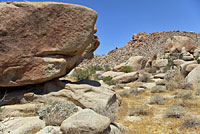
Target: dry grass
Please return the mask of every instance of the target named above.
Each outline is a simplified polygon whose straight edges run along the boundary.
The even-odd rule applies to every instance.
[[[188,114],[200,116],[200,96],[195,96],[194,99],[190,99],[176,98],[174,97],[176,92],[183,90],[181,89],[167,90],[166,92],[162,93],[151,93],[151,91],[147,89],[146,91],[140,94],[134,96],[126,97],[122,97],[122,103],[119,114],[118,113],[118,118],[117,122],[129,127],[129,132],[124,133],[127,134],[199,134],[200,130],[200,128],[198,127],[184,128],[183,126],[184,122],[184,118],[166,118],[164,117],[165,111],[168,107],[174,104],[179,104],[184,106],[186,115]],[[164,105],[151,105],[152,113],[144,116],[142,114],[142,120],[133,122],[127,121],[125,119],[126,115],[127,117],[131,108],[132,107],[136,107],[141,106],[148,103],[150,99],[150,98],[155,95],[161,95],[165,98],[166,104]],[[137,87],[142,84],[137,82],[138,83],[132,83],[128,85],[132,87]],[[194,95],[195,91],[194,90],[190,90]]]

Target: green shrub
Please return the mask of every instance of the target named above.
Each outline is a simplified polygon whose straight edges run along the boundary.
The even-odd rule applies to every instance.
[[[89,72],[93,74],[97,72],[95,71],[102,71],[104,69],[102,67],[98,65],[96,65],[88,67]]]
[[[51,102],[41,107],[39,111],[39,115],[40,119],[44,120],[46,124],[47,125],[60,126],[62,122],[70,116],[78,111],[78,109],[75,104],[69,101],[65,102],[62,102],[64,103],[58,102]]]
[[[122,68],[122,72],[123,72],[127,73],[132,72],[133,68],[130,66],[123,66]]]
[[[78,80],[80,80],[89,79],[90,75],[89,71],[87,70],[81,70],[75,74],[74,73],[74,77]]]
[[[103,78],[103,82],[109,85],[113,85],[117,84],[113,81],[111,76],[108,76]]]
[[[187,84],[185,79],[183,75],[179,73],[177,74],[174,75],[174,76],[169,79],[170,80],[166,82],[166,86],[168,90],[180,89],[184,89],[186,87],[186,83]]]
[[[104,65],[104,71],[106,71],[104,72],[111,71],[111,69],[109,65]]]
[[[165,104],[165,100],[162,96],[158,95],[154,95],[156,96],[151,97],[149,104],[153,104],[164,105]]]
[[[155,72],[159,69],[155,67],[151,67],[153,68],[150,68],[146,71],[149,71],[147,72],[152,74],[157,73]]]
[[[183,106],[176,104],[175,104],[171,106],[166,109],[165,116],[168,118],[180,118],[185,114],[185,110]]]
[[[193,59],[198,60],[199,56],[195,56],[195,58]]]

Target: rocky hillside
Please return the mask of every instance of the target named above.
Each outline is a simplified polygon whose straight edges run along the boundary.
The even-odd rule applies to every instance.
[[[96,55],[94,59],[87,61],[89,60],[85,60],[80,66],[100,65],[102,65],[103,66],[108,64],[109,65],[112,67],[119,64],[124,62],[128,60],[131,56],[135,56],[139,55],[140,56],[144,56],[150,59],[151,59],[154,54],[157,54],[157,56],[162,56],[167,48],[167,40],[173,39],[175,35],[176,36],[179,36],[188,37],[188,38],[193,40],[199,47],[200,45],[200,34],[198,33],[191,32],[177,31],[170,31],[168,32],[158,32],[147,34],[149,33],[142,33],[134,34],[132,38],[124,47],[110,51],[107,55]]]

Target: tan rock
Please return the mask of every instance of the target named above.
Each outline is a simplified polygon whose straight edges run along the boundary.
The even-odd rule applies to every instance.
[[[144,68],[146,64],[147,60],[148,59],[143,56],[132,56],[134,57],[130,57],[128,61],[119,65],[114,67],[114,70],[118,71],[122,71],[122,68],[125,66],[131,66],[133,70],[131,71],[136,71]]]
[[[199,89],[200,87],[200,74],[199,76],[200,72],[200,65],[199,65],[194,69],[187,75],[186,79],[188,83],[192,84],[194,89]]]
[[[54,126],[48,126],[44,128],[35,134],[64,134],[60,131],[60,127]]]
[[[180,69],[182,74],[186,75],[187,73],[186,69],[188,65],[195,64],[197,64],[197,61],[188,61],[186,62],[182,64],[181,63]]]
[[[186,69],[187,72],[191,72],[192,70],[198,66],[198,64],[191,64],[187,66]]]
[[[4,125],[0,126],[3,128],[3,134],[30,134],[38,132],[39,130],[45,127],[45,125],[44,121],[40,120],[39,117],[14,117],[16,118],[7,119],[6,118],[3,122]]]
[[[61,125],[61,131],[65,134],[103,134],[107,131],[109,130],[110,122],[111,124],[110,119],[104,116],[100,115],[89,109],[85,109],[76,113],[64,121],[63,122]]]
[[[64,101],[69,100],[75,103],[76,105],[81,107],[82,108],[87,108],[92,109],[98,113],[108,117],[112,120],[114,120],[115,116],[116,113],[118,112],[121,101],[119,97],[114,91],[106,87],[98,87],[92,86],[85,84],[67,84],[64,89],[57,92],[55,92],[49,93],[49,94],[42,97],[43,101],[45,102],[53,100],[60,101],[60,102]],[[37,100],[40,101],[41,101],[41,99]]]
[[[118,83],[127,83],[135,81],[139,78],[139,73],[137,72],[132,72],[130,73],[126,73],[124,74],[113,78],[112,80]]]
[[[0,49],[0,73],[0,87],[15,86],[21,86],[29,84],[34,84],[44,82],[64,75],[71,70],[74,66],[78,64],[84,51],[90,44],[93,38],[94,28],[97,16],[97,13],[89,8],[77,5],[49,2],[11,2],[7,3],[1,3],[0,10]]]
[[[34,104],[26,103],[28,104],[23,104],[11,105],[3,106],[2,115],[3,118],[8,117],[18,117],[23,116],[21,117],[26,116],[32,116],[36,115],[39,109],[42,105],[43,104]]]
[[[185,62],[184,60],[180,59],[175,59],[177,60],[173,60],[173,63],[177,66],[179,66]]]
[[[155,67],[164,67],[168,65],[168,60],[166,59],[157,59],[159,60],[155,60],[152,62],[152,66]]]
[[[190,61],[194,60],[194,59],[193,55],[188,55],[190,56],[183,56],[183,60],[186,61]]]
[[[166,43],[166,44],[168,51],[172,52],[170,53],[177,52],[181,52],[182,48],[185,47],[185,50],[188,52],[194,51],[197,47],[197,45],[191,38],[184,36],[173,36],[173,37],[172,39],[168,39]]]
[[[124,74],[126,73],[122,72],[116,72],[112,71],[108,71],[102,74],[103,77],[108,77],[109,76],[113,78]]]

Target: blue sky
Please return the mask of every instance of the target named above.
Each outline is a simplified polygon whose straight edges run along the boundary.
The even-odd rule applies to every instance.
[[[117,47],[119,48],[125,45],[132,37],[133,33],[144,32],[150,33],[153,32],[168,31],[173,30],[188,31],[200,32],[200,0],[52,0],[52,1],[69,3],[83,5],[91,8],[97,11],[98,15],[97,25],[98,31],[96,35],[98,36],[101,43],[100,47],[95,51],[95,54],[105,54],[109,51]],[[42,1],[40,0],[27,0],[30,1]],[[49,1],[51,0],[41,0],[44,1]],[[24,1],[22,0],[15,0],[18,1]]]

